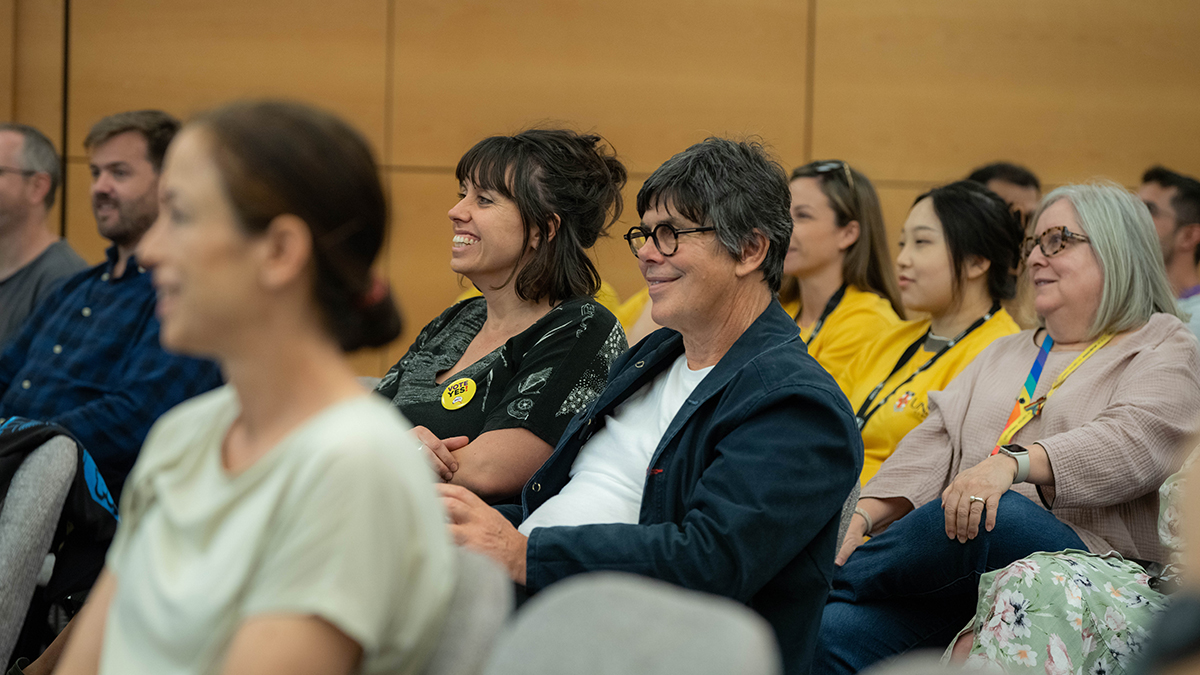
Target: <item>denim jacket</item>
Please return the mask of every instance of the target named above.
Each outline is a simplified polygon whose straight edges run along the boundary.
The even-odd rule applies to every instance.
[[[690,395],[662,437],[648,467],[638,523],[537,528],[530,533],[527,551],[527,587],[532,593],[572,574],[603,570],[629,572],[728,597],[750,605],[771,623],[780,641],[787,673],[807,673],[832,575],[841,508],[861,470],[864,452],[851,408],[834,380],[808,355],[794,321],[773,301]],[[681,334],[662,328],[615,361],[606,391],[569,425],[551,457],[524,486],[521,505],[500,509],[513,521],[521,520],[565,486],[577,453],[616,407],[669,367],[684,350]]]

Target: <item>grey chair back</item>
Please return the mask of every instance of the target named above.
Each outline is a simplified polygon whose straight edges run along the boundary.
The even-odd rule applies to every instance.
[[[32,596],[44,567],[60,515],[76,471],[77,451],[75,443],[67,437],[57,436],[33,451],[18,468],[0,507],[0,664],[7,663],[24,622]]]
[[[483,674],[488,675],[627,675],[779,675],[782,671],[779,651],[772,629],[766,621],[745,606],[728,599],[683,589],[663,582],[627,574],[607,572],[579,575],[550,587],[525,604],[499,639]]]
[[[840,549],[841,545],[845,538],[851,520],[857,507],[861,492],[860,483],[856,481],[843,507],[840,521],[837,548]]]
[[[459,548],[457,556],[458,576],[441,638],[429,663],[423,671],[423,675],[478,675],[504,624],[514,611],[514,586],[507,574],[491,560],[478,554]]]

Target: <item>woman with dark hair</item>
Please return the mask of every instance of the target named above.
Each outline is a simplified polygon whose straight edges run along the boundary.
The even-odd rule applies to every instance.
[[[793,230],[784,269],[786,280],[778,299],[796,320],[809,353],[846,389],[843,372],[856,355],[882,332],[898,323],[905,315],[887,248],[885,227],[877,195],[868,178],[841,160],[816,161],[794,169],[790,181]]]
[[[456,167],[460,201],[448,212],[452,226],[451,268],[471,281],[483,295],[458,302],[424,328],[406,354],[390,370],[376,388],[413,422],[436,473],[446,482],[464,486],[493,503],[512,499],[551,453],[570,419],[603,391],[611,362],[629,346],[614,315],[593,299],[601,282],[587,251],[620,215],[626,169],[604,146],[602,137],[549,128],[484,139],[467,152]]]
[[[904,436],[928,415],[927,392],[944,389],[993,339],[1020,331],[1018,326],[998,303],[1014,296],[1022,227],[1000,198],[974,182],[960,181],[930,191],[918,197],[901,232],[900,251],[896,261],[901,297],[908,311],[926,314],[928,319],[901,323],[876,335],[873,341],[859,347],[858,355],[846,369],[843,386],[858,417],[865,453],[861,483],[866,484]]]
[[[399,318],[385,285],[369,271],[383,242],[388,213],[375,162],[363,138],[337,118],[304,106],[285,103],[243,103],[202,115],[182,130],[168,150],[160,187],[161,215],[140,243],[137,259],[153,269],[163,344],[171,350],[218,360],[230,384],[168,411],[152,428],[122,495],[121,522],[100,577],[78,617],[56,673],[192,673],[232,672],[299,673],[419,673],[437,641],[453,585],[453,553],[423,458],[406,422],[393,408],[361,387],[343,353],[354,348],[387,344],[399,332]]]

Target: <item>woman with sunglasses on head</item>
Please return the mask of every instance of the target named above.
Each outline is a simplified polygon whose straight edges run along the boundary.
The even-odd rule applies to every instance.
[[[352,349],[388,344],[400,331],[399,316],[383,281],[370,274],[387,228],[387,205],[372,153],[357,132],[329,114],[295,103],[239,103],[198,117],[177,135],[166,156],[160,186],[160,216],[138,246],[138,260],[152,269],[164,348],[218,360],[230,384],[169,410],[152,428],[121,496],[121,521],[103,571],[76,619],[55,673],[177,673],[421,673],[439,639],[454,583],[454,555],[426,465],[406,422],[391,406],[361,387],[344,353]]]
[[[1014,296],[1017,279],[1011,271],[1018,264],[1022,234],[1020,224],[1000,198],[976,183],[960,181],[930,191],[917,197],[900,235],[900,251],[896,261],[902,299],[907,311],[928,315],[927,319],[902,323],[876,333],[847,367],[843,378],[851,406],[857,412],[864,445],[863,485],[871,479],[902,438],[928,415],[927,392],[943,390],[994,339],[1021,330],[999,303]]]
[[[845,369],[858,353],[882,332],[897,324],[905,316],[900,293],[888,256],[885,228],[877,194],[867,177],[840,160],[811,162],[794,170],[790,181],[793,230],[784,268],[785,280],[779,295],[780,303],[796,320],[809,352],[846,391]]]
[[[482,295],[455,303],[422,330],[409,350],[378,384],[377,391],[393,402],[412,423],[440,480],[466,487],[493,504],[512,499],[550,455],[570,419],[603,391],[611,362],[629,346],[615,316],[593,299],[601,282],[587,251],[620,215],[626,171],[598,136],[557,129],[539,129],[483,139],[464,155],[456,169],[460,199],[450,211],[451,268],[471,281]]]
[[[1183,441],[1200,428],[1200,356],[1195,339],[1180,318],[1167,280],[1151,217],[1145,206],[1120,185],[1061,186],[1046,197],[1034,219],[1034,236],[1025,242],[1025,264],[1035,290],[1034,305],[1043,326],[997,339],[942,391],[929,394],[929,417],[907,435],[865,488],[836,561],[833,589],[823,615],[815,673],[852,673],[901,652],[920,647],[945,647],[974,613],[979,577],[1038,551],[1073,549],[1102,553],[1114,550],[1129,559],[1164,562],[1164,550],[1157,536],[1158,488],[1182,461]]]

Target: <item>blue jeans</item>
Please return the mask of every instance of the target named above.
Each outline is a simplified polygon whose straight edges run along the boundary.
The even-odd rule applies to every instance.
[[[1087,549],[1072,529],[1021,494],[1009,490],[999,501],[995,530],[988,532],[981,525],[979,535],[963,544],[947,537],[940,499],[920,507],[892,524],[885,532],[859,547],[841,568],[836,568],[831,591],[823,614],[812,674],[853,674],[879,661],[918,647],[945,647],[974,613],[979,577],[1038,551],[1057,551],[1069,548]]]

